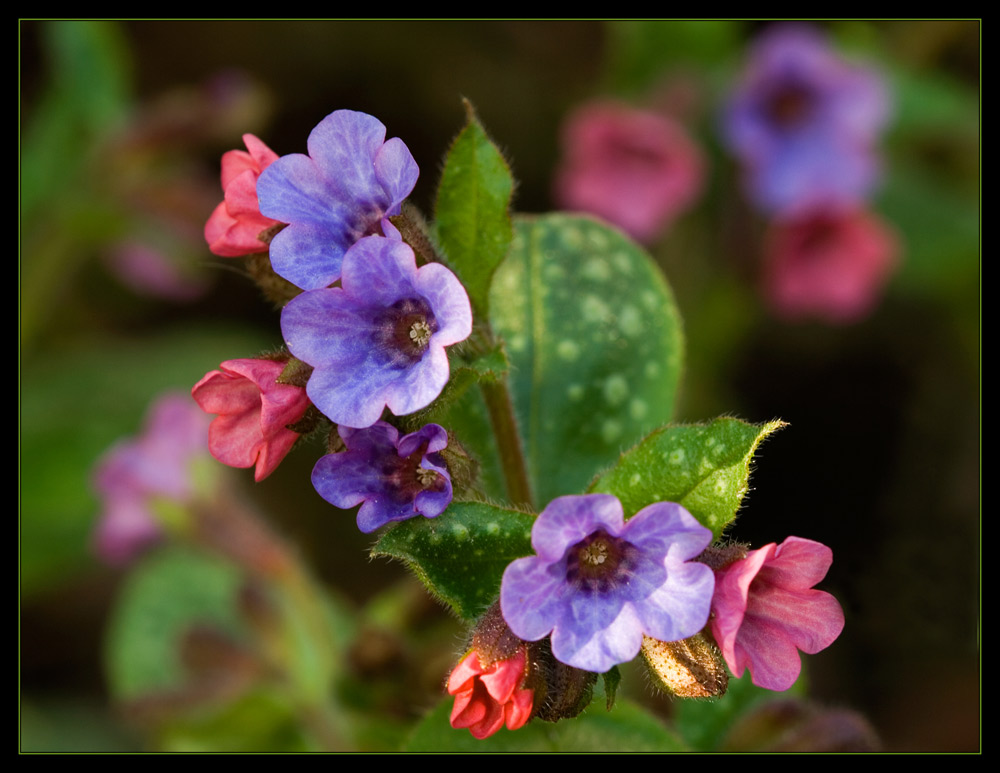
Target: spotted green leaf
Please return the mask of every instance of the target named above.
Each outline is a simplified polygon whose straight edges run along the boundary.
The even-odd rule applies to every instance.
[[[484,131],[470,104],[466,102],[467,124],[454,141],[446,157],[435,208],[437,236],[451,266],[464,284],[476,313],[486,315],[488,311],[490,282],[492,275],[507,253],[511,238],[511,222],[509,209],[513,187],[513,180],[508,164]]]
[[[586,217],[556,214],[518,218],[510,255],[495,275],[491,297],[491,319],[494,329],[504,338],[511,366],[509,378],[535,500],[539,510],[555,496],[579,493],[617,454],[672,418],[683,356],[682,325],[670,289],[656,265],[640,247],[619,232]]]
[[[533,515],[478,502],[453,502],[443,515],[433,519],[415,518],[402,522],[383,533],[372,550],[372,555],[401,559],[417,574],[432,594],[450,606],[464,619],[474,620],[498,597],[503,571],[513,559],[531,554],[530,533],[534,519]]]
[[[610,493],[620,498],[627,517],[655,502],[667,501],[680,503],[719,538],[733,520],[747,490],[752,458],[759,444],[772,433],[786,425],[776,420],[758,426],[732,418],[724,417],[705,424],[668,426],[653,432],[635,447],[624,453],[615,465],[596,479],[589,488],[591,492]]]

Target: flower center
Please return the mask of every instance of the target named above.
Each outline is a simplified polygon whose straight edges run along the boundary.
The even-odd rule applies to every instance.
[[[431,328],[425,319],[419,319],[410,326],[409,337],[416,347],[426,347],[432,334]]]
[[[567,581],[585,593],[606,593],[617,585],[627,581],[634,567],[636,550],[634,546],[626,541],[612,536],[601,528],[570,548],[567,554]]]
[[[380,313],[375,320],[375,334],[377,344],[393,366],[401,368],[410,366],[421,359],[428,348],[432,336],[437,330],[437,323],[427,303],[421,298],[414,299],[402,299]]]
[[[417,467],[415,474],[416,479],[422,488],[426,490],[433,487],[437,484],[440,477],[439,473],[435,471],[426,469],[421,467]]]
[[[427,454],[427,443],[423,442],[411,455],[404,457],[395,457],[388,459],[383,471],[388,486],[401,501],[411,501],[419,492],[427,490],[442,491],[447,480],[439,472],[421,467],[425,454],[431,463],[444,467],[445,463],[438,452]]]
[[[801,123],[807,118],[813,102],[812,95],[809,90],[799,85],[794,84],[783,87],[768,98],[765,111],[780,128],[792,128]]]

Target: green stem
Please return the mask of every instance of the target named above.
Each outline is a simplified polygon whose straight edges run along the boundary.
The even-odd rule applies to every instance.
[[[535,509],[525,462],[507,383],[505,378],[497,381],[482,381],[480,386],[484,396],[496,440],[506,484],[508,497],[513,504]]]

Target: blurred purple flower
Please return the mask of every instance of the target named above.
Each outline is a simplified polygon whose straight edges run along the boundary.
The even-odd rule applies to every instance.
[[[500,599],[504,618],[516,637],[534,642],[550,634],[554,658],[572,667],[603,673],[616,664],[631,660],[638,654],[644,634],[663,641],[676,641],[697,634],[707,622],[714,584],[711,568],[692,561],[711,541],[713,535],[679,504],[663,502],[647,506],[625,523],[621,503],[609,494],[557,497],[538,517],[532,529],[532,545],[537,555],[512,561],[503,574]]]
[[[862,201],[877,183],[880,169],[874,146],[889,116],[889,98],[881,78],[873,71],[848,64],[833,51],[820,31],[801,25],[784,25],[771,28],[755,42],[741,80],[725,109],[723,133],[727,143],[743,164],[749,195],[758,206],[771,213],[824,205],[848,204]]]
[[[208,418],[187,395],[168,393],[157,399],[150,408],[142,434],[137,438],[120,441],[106,452],[98,462],[94,474],[94,485],[103,502],[103,513],[94,534],[94,548],[99,558],[113,565],[121,565],[133,559],[160,538],[161,530],[151,508],[155,498],[183,501],[192,496],[191,464],[200,456],[207,455]]]
[[[343,254],[362,237],[379,233],[383,219],[400,213],[400,205],[413,189],[419,173],[418,167],[404,143],[398,137],[385,141],[386,127],[371,115],[340,109],[326,117],[311,131],[307,144],[309,155],[294,154],[281,157],[262,173],[257,188],[261,213],[290,225],[274,237],[270,245],[271,263],[278,274],[299,287],[308,290],[325,287],[340,278]]]
[[[832,551],[821,543],[796,537],[789,537],[779,546],[772,543],[717,571],[715,592],[712,602],[711,631],[731,671],[738,678],[749,667],[753,684],[777,691],[789,690],[799,676],[801,665],[798,649],[812,655],[829,646],[840,634],[844,625],[843,611],[833,595],[812,589],[826,574],[833,560]]]
[[[472,313],[467,293],[453,273],[437,262],[417,268],[412,249],[398,238],[398,233],[387,223],[397,239],[374,236],[362,238],[344,254],[341,286],[308,291],[293,298],[282,311],[281,326],[288,348],[296,357],[314,367],[307,384],[307,394],[320,411],[337,424],[360,428],[374,425],[386,406],[396,415],[410,414],[430,404],[440,393],[449,378],[449,365],[445,347],[466,339],[472,330]]]
[[[357,517],[358,528],[365,533],[370,533],[392,521],[404,520],[419,515],[430,518],[440,515],[452,501],[452,484],[446,464],[439,452],[447,447],[447,432],[438,424],[427,424],[418,431],[400,438],[397,428],[380,421],[368,428],[358,429],[342,426],[337,428],[348,450],[324,456],[316,464],[312,474],[312,482],[318,493],[334,506],[345,509],[361,504]]]
[[[703,163],[700,151],[680,124],[663,115],[635,109],[623,104],[607,101],[590,103],[578,109],[567,119],[562,132],[563,159],[555,179],[555,197],[560,207],[595,214],[620,227],[639,241],[650,242],[662,234],[679,214],[689,208],[702,189]]]
[[[779,220],[772,225],[765,244],[763,279],[764,294],[773,311],[781,317],[792,319],[812,317],[839,324],[854,322],[868,315],[877,304],[884,286],[898,264],[898,241],[892,230],[873,214],[855,210],[845,211],[805,211],[800,215]]]

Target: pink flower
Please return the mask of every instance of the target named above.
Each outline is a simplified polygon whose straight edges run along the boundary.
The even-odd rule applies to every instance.
[[[95,553],[110,565],[125,565],[157,542],[162,537],[162,529],[153,511],[155,501],[159,499],[185,503],[194,494],[191,466],[204,452],[204,441],[207,419],[183,394],[168,393],[157,399],[150,408],[141,436],[119,441],[100,458],[94,473],[94,486],[103,503],[103,512],[93,538]]]
[[[259,482],[269,475],[291,449],[300,435],[286,427],[302,418],[310,403],[304,388],[276,383],[286,363],[259,359],[241,359],[222,362],[220,370],[210,372],[193,387],[191,396],[206,413],[218,414],[209,427],[209,451],[219,461],[232,467],[245,468],[256,466],[255,479]]]
[[[618,226],[640,241],[651,242],[661,235],[679,214],[691,206],[702,188],[703,164],[700,151],[680,125],[664,115],[635,109],[615,102],[596,102],[584,106],[571,115],[564,126],[562,141],[564,157],[555,182],[555,196],[561,207],[595,214]]]
[[[843,611],[833,595],[812,589],[826,574],[832,562],[832,551],[820,543],[796,537],[789,537],[779,546],[772,543],[716,571],[716,588],[712,603],[711,631],[731,671],[737,678],[749,667],[753,684],[780,692],[791,687],[799,676],[801,665],[798,651],[814,654],[828,647],[840,634],[844,625]]]
[[[877,304],[884,286],[898,264],[898,242],[892,231],[873,214],[855,210],[843,211],[815,210],[778,221],[772,226],[765,245],[763,287],[766,298],[776,314],[786,318],[816,317],[832,323],[849,323],[865,317]]]
[[[456,697],[450,720],[451,726],[456,729],[468,728],[475,738],[482,739],[494,734],[504,725],[510,730],[515,730],[523,726],[531,716],[534,690],[522,687],[526,673],[527,658],[525,649],[522,645],[511,658],[495,662],[485,668],[481,665],[479,653],[474,649],[455,667],[448,680],[447,691]]]
[[[238,150],[227,151],[223,156],[221,177],[225,200],[216,207],[205,226],[204,235],[213,254],[225,257],[237,257],[268,250],[268,241],[262,241],[259,236],[265,231],[279,224],[276,220],[263,216],[260,212],[257,194],[257,181],[260,173],[279,157],[254,135],[247,133],[242,137],[249,152]]]

